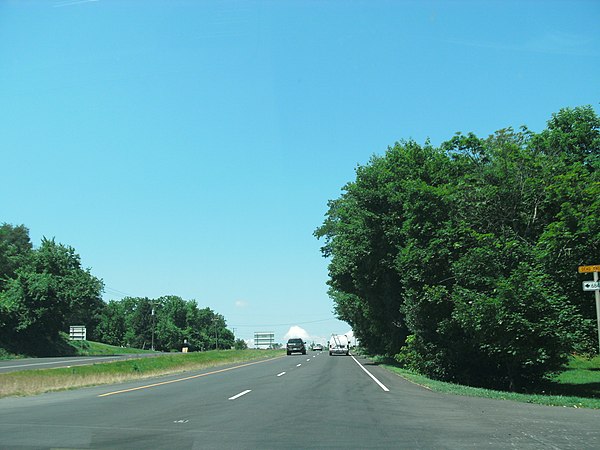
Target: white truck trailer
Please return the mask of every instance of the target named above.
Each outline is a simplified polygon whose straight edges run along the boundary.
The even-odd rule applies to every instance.
[[[349,341],[346,335],[342,335],[332,334],[329,343],[329,356],[336,355],[349,355]]]

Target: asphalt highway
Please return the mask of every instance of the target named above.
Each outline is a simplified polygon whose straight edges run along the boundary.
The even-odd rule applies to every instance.
[[[141,381],[48,394],[33,397],[0,399],[0,448],[224,449],[308,449],[313,448],[368,449],[459,449],[466,448],[573,449],[600,448],[600,411],[540,406],[507,401],[465,397],[436,393],[411,383],[365,360],[348,356],[328,356],[326,352],[287,356],[265,361]]]
[[[163,353],[147,353],[129,354],[105,356],[87,356],[65,357],[28,358],[24,359],[0,360],[0,373],[4,373],[17,371],[43,369],[48,368],[57,368],[70,367],[80,365],[88,365],[98,363],[145,357],[156,357]]]

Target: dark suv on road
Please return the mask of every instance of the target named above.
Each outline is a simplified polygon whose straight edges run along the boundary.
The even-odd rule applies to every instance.
[[[301,353],[306,356],[306,348],[305,344],[302,339],[298,338],[292,338],[288,340],[286,347],[287,351],[287,355],[291,355],[294,352]]]

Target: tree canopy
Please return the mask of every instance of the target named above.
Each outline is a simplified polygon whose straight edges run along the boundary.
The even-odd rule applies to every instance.
[[[66,246],[44,238],[39,248],[33,249],[30,242],[27,229],[22,226],[15,227],[5,224],[0,235],[0,258],[3,262],[2,271],[4,277],[0,291],[0,322],[2,329],[0,340],[4,347],[17,351],[34,352],[42,352],[59,339],[59,331],[68,331],[70,325],[86,323],[92,328],[97,314],[103,307],[101,296],[103,285],[102,281],[93,276],[90,271],[82,268],[79,256],[72,247]]]
[[[503,129],[486,138],[459,133],[438,148],[409,141],[398,142],[382,156],[373,156],[367,165],[357,167],[355,179],[344,186],[342,196],[330,202],[325,221],[314,233],[323,240],[322,254],[329,259],[329,287],[338,317],[348,322],[363,346],[371,352],[393,355],[406,366],[437,378],[477,385],[510,388],[523,387],[562,367],[570,351],[593,351],[595,315],[593,301],[583,295],[576,267],[600,256],[600,120],[591,107],[566,108],[551,116],[547,128],[537,135],[526,128]]]
[[[188,301],[176,296],[166,296],[155,299],[127,297],[119,301],[104,302],[101,296],[104,286],[101,280],[92,275],[91,270],[82,268],[80,258],[72,247],[58,243],[53,239],[44,238],[38,248],[33,248],[29,236],[29,230],[23,225],[15,226],[5,223],[0,228],[0,347],[14,353],[37,355],[55,354],[63,346],[60,332],[67,333],[70,325],[86,325],[88,339],[115,345],[167,351],[181,351],[184,344],[193,350],[226,349],[234,346],[234,335],[227,327],[224,317],[208,308],[199,308],[195,301]]]

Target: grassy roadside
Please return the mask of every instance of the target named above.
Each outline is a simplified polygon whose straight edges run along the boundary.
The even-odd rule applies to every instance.
[[[127,347],[121,347],[90,341],[70,341],[70,345],[79,356],[107,356],[127,354],[157,353],[151,350],[145,350]]]
[[[426,377],[395,366],[390,364],[382,363],[380,365],[406,379],[412,382],[434,391],[452,394],[515,401],[553,406],[600,409],[600,357],[589,359],[578,357],[573,357],[565,371],[557,376],[550,379],[546,385],[540,388],[540,392],[533,394],[525,394],[492,390],[459,385],[430,379]]]
[[[102,363],[84,366],[77,366],[66,368],[32,370],[0,374],[0,398],[10,396],[23,396],[34,395],[46,392],[73,389],[88,386],[117,383],[130,380],[149,378],[157,376],[207,368],[230,364],[240,363],[282,356],[284,352],[280,350],[248,350],[227,350],[187,353],[168,354],[150,358],[142,358],[123,361]]]
[[[50,344],[44,343],[45,356],[102,356],[127,354],[156,353],[151,350],[144,350],[135,348],[121,347],[90,341],[72,341],[67,338],[69,337],[62,332],[62,340],[57,341]],[[0,360],[5,360],[20,359],[34,357],[39,357],[39,355],[33,354],[11,353],[4,348],[0,341]]]

